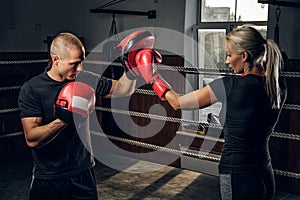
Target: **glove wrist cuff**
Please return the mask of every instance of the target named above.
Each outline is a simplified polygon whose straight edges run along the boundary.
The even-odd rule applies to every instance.
[[[153,89],[157,94],[161,100],[165,100],[164,95],[165,95],[167,91],[171,89],[171,87],[166,81],[161,78],[162,79],[159,79],[154,82],[153,81],[152,87]]]

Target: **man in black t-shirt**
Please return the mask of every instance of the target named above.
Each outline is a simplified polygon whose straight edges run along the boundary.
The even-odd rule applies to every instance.
[[[21,119],[27,145],[31,148],[34,163],[33,176],[30,192],[29,199],[50,199],[54,200],[61,199],[98,199],[97,194],[96,180],[94,175],[93,168],[95,164],[89,141],[89,130],[87,123],[83,123],[80,127],[76,127],[75,123],[66,123],[61,119],[55,115],[54,104],[60,90],[68,83],[76,80],[84,83],[95,89],[96,97],[110,98],[113,97],[131,95],[134,90],[136,82],[127,78],[125,74],[118,80],[111,80],[91,72],[83,71],[82,64],[85,58],[85,50],[83,45],[79,39],[74,35],[70,33],[62,33],[54,38],[50,48],[51,64],[44,73],[38,75],[25,83],[21,88],[18,101],[19,105]],[[88,136],[82,141],[81,136]]]

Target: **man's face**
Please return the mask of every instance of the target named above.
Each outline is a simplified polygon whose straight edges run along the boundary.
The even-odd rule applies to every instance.
[[[74,46],[74,47],[69,48],[68,51],[67,55],[63,58],[59,58],[57,66],[58,72],[60,76],[64,79],[69,80],[75,80],[75,79],[80,72],[81,71],[83,70],[82,65],[82,63],[85,58],[85,54],[84,49],[79,48]]]

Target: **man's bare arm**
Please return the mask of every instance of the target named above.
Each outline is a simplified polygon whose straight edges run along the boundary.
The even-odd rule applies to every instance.
[[[45,125],[41,125],[42,119],[41,117],[28,117],[26,118],[22,118],[21,120],[24,132],[27,145],[32,148],[38,147],[47,143],[53,139],[66,125],[65,123],[58,119],[55,120]]]

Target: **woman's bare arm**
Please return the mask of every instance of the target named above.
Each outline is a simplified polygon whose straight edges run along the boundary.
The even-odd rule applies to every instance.
[[[182,96],[179,96],[174,90],[170,90],[165,94],[165,98],[173,108],[173,109],[177,110],[180,109],[185,110],[189,110],[201,108],[211,105],[217,101],[217,99],[215,95],[211,89],[209,85],[208,85],[204,87],[186,94]]]

